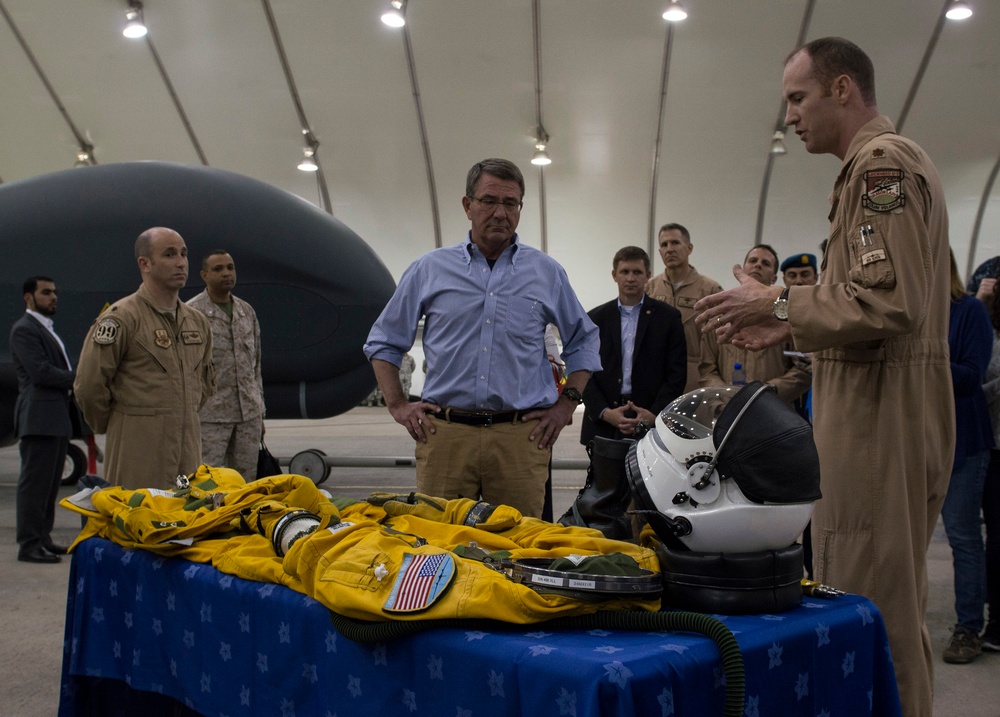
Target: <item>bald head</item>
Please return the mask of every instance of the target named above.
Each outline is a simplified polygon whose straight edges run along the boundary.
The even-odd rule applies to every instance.
[[[180,235],[175,231],[171,229],[163,227],[153,227],[142,232],[136,240],[134,247],[135,258],[144,257],[148,258],[151,256],[152,248],[155,239],[166,235],[175,236],[180,240]]]

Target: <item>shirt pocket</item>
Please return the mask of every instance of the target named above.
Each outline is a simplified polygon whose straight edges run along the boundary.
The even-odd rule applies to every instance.
[[[544,334],[545,321],[542,315],[543,304],[535,299],[520,297],[511,297],[509,301],[506,323],[506,330],[507,334],[518,339],[532,341],[537,340],[541,341]]]
[[[864,222],[855,225],[847,237],[850,254],[850,280],[866,288],[873,289],[893,289],[896,285],[895,271],[885,238],[885,226],[883,217],[872,217]]]

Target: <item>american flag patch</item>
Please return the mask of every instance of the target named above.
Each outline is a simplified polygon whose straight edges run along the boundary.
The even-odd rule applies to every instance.
[[[448,553],[433,554],[405,555],[394,585],[383,609],[390,612],[411,612],[425,609],[438,599],[448,586],[454,576],[455,568],[453,557]]]

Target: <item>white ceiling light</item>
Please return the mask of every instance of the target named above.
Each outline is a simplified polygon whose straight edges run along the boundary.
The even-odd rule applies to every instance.
[[[784,132],[780,130],[776,130],[773,135],[771,145],[770,152],[771,154],[780,155],[786,154],[787,150],[783,142],[784,136]]]
[[[319,168],[314,158],[315,152],[313,148],[307,146],[304,149],[304,158],[298,165],[299,170],[307,172],[316,172]]]
[[[552,161],[546,150],[547,144],[549,140],[549,136],[543,127],[539,125],[536,130],[536,139],[535,146],[536,150],[531,160],[532,164],[538,166],[548,166]]]
[[[395,28],[403,27],[406,23],[404,12],[406,0],[390,0],[391,9],[381,16],[381,21],[388,26]]]
[[[126,23],[123,29],[123,34],[126,38],[137,39],[144,37],[147,33],[147,29],[143,21],[142,12],[142,3],[136,0],[130,3],[126,13]]]
[[[677,0],[672,0],[661,17],[670,22],[676,22],[681,21],[687,18],[688,14],[682,4]]]
[[[961,0],[954,0],[946,12],[946,18],[953,20],[963,20],[972,16],[973,12],[969,4]]]

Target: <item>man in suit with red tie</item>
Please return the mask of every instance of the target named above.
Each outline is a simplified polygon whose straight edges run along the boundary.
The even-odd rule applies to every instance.
[[[18,561],[35,563],[58,563],[67,548],[54,544],[51,538],[56,502],[69,441],[72,436],[82,434],[83,422],[72,396],[74,373],[62,342],[54,330],[52,316],[56,313],[58,298],[55,283],[49,277],[35,276],[24,281],[23,292],[27,312],[12,325],[9,342],[18,381],[18,395],[15,407],[15,430],[20,442],[21,468],[17,490],[17,519],[16,538],[19,545]]]

